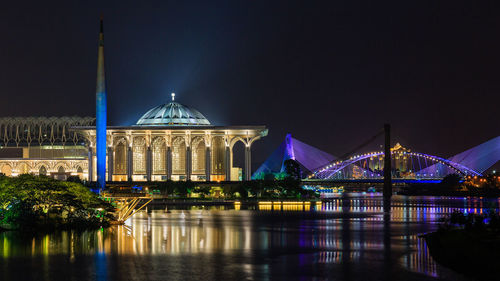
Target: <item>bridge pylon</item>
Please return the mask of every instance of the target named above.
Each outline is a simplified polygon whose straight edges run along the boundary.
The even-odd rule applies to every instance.
[[[384,199],[384,211],[390,211],[390,200],[392,196],[392,180],[391,153],[390,124],[384,124],[384,133],[385,137],[384,148],[384,171],[383,169],[384,179],[383,195]]]

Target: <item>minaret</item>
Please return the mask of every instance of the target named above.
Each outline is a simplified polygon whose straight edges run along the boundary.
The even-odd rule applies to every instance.
[[[96,146],[97,166],[96,164],[97,172],[97,186],[100,190],[105,187],[106,159],[106,137],[107,115],[107,98],[105,80],[104,55],[103,19],[101,15],[100,24],[100,28],[98,50],[97,76],[96,91]]]

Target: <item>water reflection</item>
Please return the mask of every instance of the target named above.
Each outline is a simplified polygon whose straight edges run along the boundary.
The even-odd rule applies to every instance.
[[[415,198],[395,197],[392,202],[392,213],[384,215],[381,197],[336,199],[318,204],[307,202],[292,203],[268,202],[260,204],[254,209],[236,205],[232,210],[203,209],[139,212],[126,225],[79,233],[71,231],[66,231],[32,237],[22,236],[13,232],[0,233],[0,254],[4,262],[2,267],[7,281],[14,276],[9,274],[14,261],[20,258],[25,261],[28,269],[45,276],[47,281],[53,279],[49,269],[61,264],[88,264],[88,271],[81,272],[82,276],[96,272],[101,278],[113,274],[109,269],[118,267],[126,272],[128,268],[122,268],[121,259],[109,258],[115,256],[137,259],[143,255],[152,263],[145,263],[143,270],[150,266],[172,262],[173,257],[191,257],[190,262],[203,266],[208,261],[215,271],[231,265],[236,275],[268,277],[294,274],[295,269],[306,276],[329,276],[337,271],[341,280],[355,280],[354,276],[368,271],[380,272],[380,279],[390,279],[394,270],[401,271],[403,275],[416,272],[435,277],[448,278],[430,256],[424,241],[416,235],[434,230],[438,219],[445,214],[458,210],[480,213],[491,207],[498,210],[499,200],[465,200],[461,198]],[[42,256],[41,265],[32,261],[39,261]],[[165,261],[162,257],[172,257]],[[93,257],[87,260],[81,257]],[[227,279],[231,276],[219,276]]]
[[[426,274],[434,277],[438,277],[438,269],[437,265],[431,257],[428,249],[424,239],[419,238],[417,235],[410,235],[402,238],[409,245],[413,245],[408,249],[411,251],[410,254],[405,255],[400,259],[401,264],[407,268],[412,271]]]

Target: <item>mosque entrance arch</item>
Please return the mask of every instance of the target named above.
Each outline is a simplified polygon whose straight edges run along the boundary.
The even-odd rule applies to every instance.
[[[245,177],[244,173],[245,161],[245,154],[246,144],[243,139],[239,138],[235,138],[234,142],[231,148],[230,171],[231,178],[229,179],[232,181],[242,181]]]
[[[58,170],[57,168],[57,173],[55,173],[54,178],[58,180],[66,180],[68,176],[64,167],[63,166],[59,166]]]
[[[78,177],[82,180],[84,179],[83,170],[80,166],[77,166],[76,172]]]
[[[47,170],[45,166],[41,166],[39,169],[39,175],[44,176],[48,175],[47,174]]]
[[[206,158],[206,148],[205,141],[203,137],[196,137],[192,140],[191,147],[191,151],[192,155],[191,159],[192,163],[192,175],[196,177],[196,180],[205,180]]]

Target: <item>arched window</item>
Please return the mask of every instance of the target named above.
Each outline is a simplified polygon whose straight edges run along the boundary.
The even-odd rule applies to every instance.
[[[153,174],[166,174],[166,144],[164,138],[160,137],[158,137],[153,140],[152,152]]]
[[[172,173],[175,174],[185,174],[185,168],[186,164],[185,160],[186,150],[186,145],[185,141],[183,137],[175,137],[172,143],[173,144],[172,149]]]
[[[114,169],[113,174],[119,175],[123,175],[127,174],[127,147],[126,142],[124,139],[120,139],[115,147],[114,152]]]
[[[79,166],[77,166],[76,171],[78,177],[83,180],[83,169]]]
[[[64,167],[63,166],[59,166],[59,168],[57,170],[57,174],[55,178],[58,180],[66,180],[67,178],[66,172]]]
[[[192,160],[193,174],[203,174],[205,171],[205,152],[206,148],[204,139],[201,137],[197,137],[193,139],[192,144]]]
[[[146,172],[146,142],[144,137],[135,137],[133,143],[133,173],[136,174],[145,174]]]

